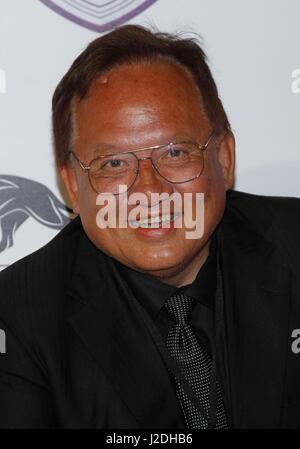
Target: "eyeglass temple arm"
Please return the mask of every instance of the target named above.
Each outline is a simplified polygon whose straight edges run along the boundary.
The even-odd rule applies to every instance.
[[[204,144],[199,148],[203,151],[205,151],[208,147],[211,142],[216,134],[216,132],[217,131],[213,130],[210,135],[208,139],[205,144]]]
[[[83,170],[87,171],[91,168],[90,167],[89,165],[85,165],[84,162],[80,161],[77,156],[73,151],[69,151],[69,154],[73,156],[76,160],[80,166]]]

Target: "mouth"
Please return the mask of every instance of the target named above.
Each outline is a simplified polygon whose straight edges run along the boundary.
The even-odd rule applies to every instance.
[[[182,213],[175,213],[171,214],[166,214],[155,216],[148,217],[138,220],[128,220],[130,227],[137,228],[152,229],[156,229],[162,227],[162,225],[170,224],[176,220],[181,214]]]

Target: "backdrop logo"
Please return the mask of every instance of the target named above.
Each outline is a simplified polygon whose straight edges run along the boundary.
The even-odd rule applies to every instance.
[[[292,93],[297,94],[299,94],[300,92],[300,69],[294,69],[292,73],[292,78],[293,80],[291,85],[291,89]]]
[[[70,210],[44,185],[38,182],[28,179],[20,177],[8,175],[0,175],[0,233],[1,237],[0,244],[0,253],[14,245],[14,235],[18,229],[30,216],[42,225],[58,230],[62,229],[70,221],[69,214]]]
[[[82,26],[97,32],[103,32],[109,30],[126,22],[130,19],[138,15],[158,0],[95,0],[91,1],[85,0],[39,0],[53,10],[64,17]]]
[[[0,94],[5,94],[6,92],[6,72],[2,69],[0,69]]]

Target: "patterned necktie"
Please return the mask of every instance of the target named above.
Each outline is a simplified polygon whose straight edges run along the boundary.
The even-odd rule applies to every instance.
[[[212,361],[210,355],[202,345],[193,329],[188,323],[189,318],[194,304],[194,299],[183,294],[178,294],[171,297],[166,303],[165,307],[175,324],[169,331],[167,338],[167,349],[179,368],[185,382],[191,390],[193,397],[186,390],[183,383],[175,377],[176,389],[177,395],[186,420],[187,427],[190,429],[204,429],[208,428],[208,418],[210,410],[210,382],[212,367]],[[216,423],[215,428],[220,429],[228,428],[220,387],[217,381]],[[200,402],[201,407],[196,406],[193,398]]]

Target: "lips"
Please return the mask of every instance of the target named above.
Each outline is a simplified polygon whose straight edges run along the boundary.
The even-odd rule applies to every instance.
[[[150,228],[150,229],[154,228],[158,228],[165,224],[171,223],[175,221],[181,214],[182,213],[173,213],[171,214],[163,214],[155,216],[150,216],[143,218],[138,219],[140,220],[128,220],[129,225],[134,228],[146,228],[144,229]]]

